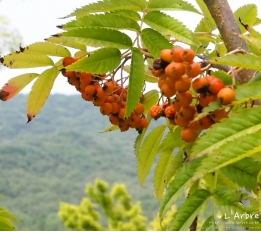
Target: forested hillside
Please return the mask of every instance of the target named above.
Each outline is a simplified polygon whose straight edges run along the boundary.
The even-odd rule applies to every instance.
[[[0,146],[0,193],[6,196],[0,200],[0,204],[7,208],[21,220],[17,225],[18,230],[66,230],[57,215],[60,201],[79,203],[84,194],[86,184],[92,182],[97,178],[103,179],[112,184],[118,182],[126,184],[129,191],[133,196],[134,200],[142,201],[142,205],[146,215],[151,218],[157,213],[158,203],[153,195],[151,180],[141,187],[138,182],[136,171],[136,163],[133,151],[133,142],[137,134],[134,130],[127,133],[115,132],[101,133],[109,124],[108,119],[100,114],[99,109],[86,102],[78,95],[69,96],[63,95],[51,95],[40,114],[31,122],[27,124],[26,109],[26,95],[20,95],[7,102],[0,102],[0,131],[1,135]]]

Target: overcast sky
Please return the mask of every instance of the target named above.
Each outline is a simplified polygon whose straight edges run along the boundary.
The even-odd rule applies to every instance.
[[[61,0],[0,0],[0,16],[5,16],[10,22],[12,28],[17,28],[22,36],[24,45],[28,45],[35,42],[43,41],[43,39],[59,32],[59,29],[55,27],[64,23],[69,19],[58,19],[70,13],[75,9],[95,1],[91,0],[73,0],[69,1]],[[75,88],[69,85],[66,81],[64,77],[60,75],[56,81],[52,93],[57,93],[72,94],[76,93]],[[199,16],[193,13],[175,12],[175,17],[184,22],[189,28],[194,29],[199,20]],[[0,71],[0,88],[12,77],[26,72],[26,70],[12,70],[4,68]],[[229,0],[232,9],[234,10],[243,5],[253,3],[257,5],[259,10],[261,7],[261,0]],[[29,86],[23,92],[31,91]],[[196,2],[193,0],[186,0],[191,3]]]

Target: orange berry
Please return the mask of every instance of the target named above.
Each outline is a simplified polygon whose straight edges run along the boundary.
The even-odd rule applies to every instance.
[[[165,84],[166,84],[171,88],[175,88],[175,85],[176,81],[168,77],[167,76],[165,80]]]
[[[122,132],[127,131],[129,129],[129,125],[127,121],[125,120],[120,119],[118,125],[121,131]]]
[[[171,63],[165,68],[165,72],[166,76],[174,80],[178,80],[177,79],[185,74],[185,65],[182,63]]]
[[[179,101],[175,101],[173,104],[173,105],[175,112],[179,112],[180,108],[182,107],[182,105]]]
[[[202,92],[199,96],[199,104],[203,107],[204,107],[208,106],[211,102],[215,101],[217,97],[215,96],[217,95],[211,94],[202,94]]]
[[[223,118],[227,118],[229,113],[230,112],[225,111],[225,109],[219,109],[221,110],[217,110],[211,113],[210,116],[215,123],[219,123]]]
[[[235,91],[232,89],[228,87],[224,87],[226,88],[221,89],[218,93],[217,97],[221,104],[223,105],[227,105],[231,103],[235,100],[236,94],[235,96]]]
[[[175,115],[175,111],[176,113],[174,106],[172,105],[170,105],[166,107],[164,111],[166,117],[170,119],[174,119]]]
[[[63,66],[65,67],[69,65],[70,65],[75,62],[75,59],[72,57],[65,57],[63,60]]]
[[[153,105],[150,110],[150,114],[152,118],[156,119],[155,120],[159,118],[163,115],[164,111],[163,112],[163,107],[159,105]]]
[[[198,136],[198,134],[197,130],[195,130],[188,128],[184,128],[181,132],[181,136],[184,141],[187,142],[191,142],[195,141]]]
[[[158,86],[160,89],[163,85],[164,83],[165,85],[166,77],[165,76],[161,76],[158,81]]]
[[[206,92],[208,88],[208,80],[206,78],[200,77],[198,78],[194,80],[193,80],[192,84],[192,88],[197,92],[199,93]]]
[[[182,93],[178,93],[177,92],[175,101],[179,102],[182,106],[186,106],[190,105],[193,99],[192,93],[189,91]]]
[[[95,106],[100,106],[105,103],[106,98],[99,98],[95,96],[94,96],[92,101]]]
[[[182,106],[179,111],[179,114],[186,119],[190,119],[189,120],[193,119],[196,112],[195,106],[194,105],[190,105],[188,106]]]
[[[193,130],[199,130],[200,128],[199,121],[198,120],[194,121],[192,121],[194,120],[190,121],[186,128],[189,128]]]
[[[163,49],[162,51],[161,49],[160,56],[160,57],[163,61],[168,62],[170,63],[172,60],[172,49]]]
[[[199,125],[201,129],[206,129],[210,128],[213,123],[214,123],[212,119],[208,116],[208,115],[198,120]]]
[[[77,77],[75,71],[65,71],[63,75],[66,77],[71,78],[76,78]]]
[[[153,75],[153,76],[158,77],[160,77],[162,73],[162,69],[152,69],[151,72]]]
[[[121,108],[118,113],[118,117],[121,119],[124,119],[125,118],[126,108]]]
[[[161,87],[161,91],[164,96],[168,98],[169,98],[175,95],[176,92],[175,87],[172,87],[168,86],[166,83]]]
[[[119,124],[119,120],[121,120],[116,116],[112,114],[109,114],[109,121],[114,125],[118,125]]]
[[[95,85],[89,85],[85,87],[85,90],[84,90],[87,95],[93,96],[95,94],[96,90],[96,89]]]
[[[138,123],[137,127],[136,127],[139,132],[140,132],[144,129],[148,127],[149,124],[147,119],[145,118],[141,118]]]
[[[112,111],[111,112],[112,114],[116,114],[120,111],[121,107],[118,103],[113,102],[111,103],[112,105]]]
[[[81,95],[84,100],[88,101],[92,101],[93,100],[93,96],[89,95],[84,92],[82,92]]]
[[[196,62],[192,62],[192,63],[187,64],[185,70],[185,74],[186,72],[187,76],[192,78],[196,77],[200,74],[202,73],[201,68],[201,67],[200,63]]]
[[[138,103],[138,104],[135,109],[134,112],[137,114],[143,114],[145,109],[144,105],[142,103]]]
[[[175,83],[175,87],[176,91],[181,92],[185,92],[189,90],[191,85],[191,80],[190,78],[186,78],[182,77],[178,79]]]
[[[182,54],[184,50],[185,49],[179,46],[175,46],[172,50],[172,60],[177,63],[177,62],[181,62],[180,63],[184,61],[181,59],[181,54]]]
[[[106,93],[101,86],[99,86],[96,88],[96,92],[95,96],[98,98],[103,99],[104,98],[105,99],[107,94]]]
[[[181,57],[182,61],[190,63],[193,61],[196,54],[192,49],[184,49],[182,53],[181,52]]]
[[[175,122],[178,126],[183,127],[185,127],[189,124],[190,120],[183,117],[179,114],[176,114],[175,117]]]
[[[210,79],[209,87],[209,91],[213,94],[218,94],[219,91],[225,87],[224,83],[221,79],[215,78],[211,80]]]
[[[114,90],[114,84],[112,82],[108,81],[106,81],[103,86],[104,87],[102,87],[105,93],[107,94],[111,94]]]
[[[128,123],[131,128],[135,128],[137,127],[140,120],[140,116],[138,114],[134,113],[133,112],[127,120]]]
[[[101,105],[100,108],[100,112],[104,115],[109,115],[112,111],[113,108],[111,103],[105,103]]]

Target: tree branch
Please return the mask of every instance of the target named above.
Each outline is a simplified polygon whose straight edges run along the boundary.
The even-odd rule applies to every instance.
[[[240,29],[232,11],[227,1],[228,0],[204,0],[204,1],[210,12],[217,26],[226,47],[229,52],[236,49],[240,47],[246,51],[250,51],[245,41],[237,35],[242,34],[242,33]],[[250,70],[242,70],[242,71],[238,73],[238,78],[240,83],[247,83],[253,76],[255,72],[256,71]]]

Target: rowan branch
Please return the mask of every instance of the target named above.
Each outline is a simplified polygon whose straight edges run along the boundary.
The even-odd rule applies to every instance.
[[[249,49],[245,41],[237,35],[242,34],[242,33],[240,29],[232,11],[227,1],[228,0],[204,0],[204,1],[212,16],[217,26],[221,36],[228,51],[229,52],[234,50],[240,48],[248,52],[249,52]],[[242,71],[238,73],[238,79],[240,83],[247,83],[253,76],[255,72],[254,70],[242,70]]]

